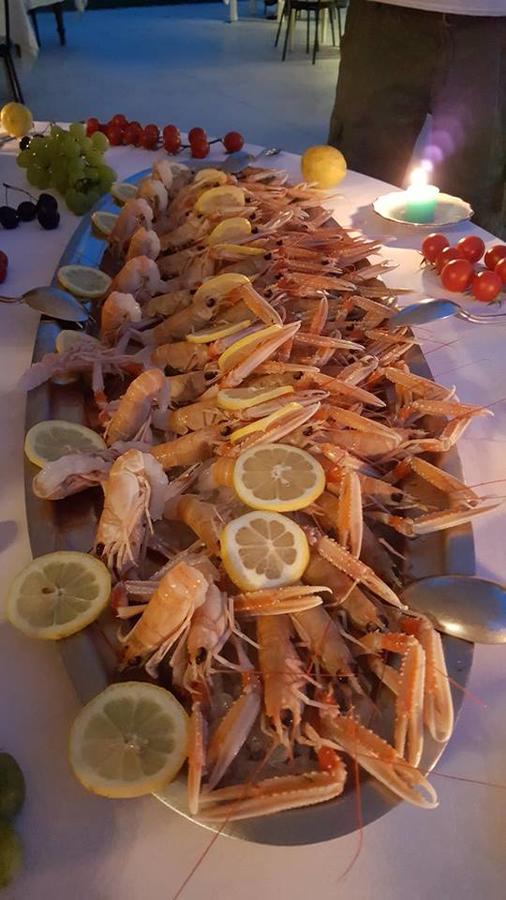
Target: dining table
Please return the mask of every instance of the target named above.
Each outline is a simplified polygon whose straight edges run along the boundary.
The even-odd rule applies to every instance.
[[[439,807],[428,812],[402,803],[362,829],[357,804],[357,831],[336,840],[314,843],[292,847],[255,844],[212,834],[150,797],[131,800],[109,800],[87,793],[73,777],[68,762],[69,727],[81,707],[55,642],[29,640],[4,621],[0,626],[0,749],[12,752],[26,774],[27,800],[16,825],[25,847],[20,874],[2,894],[2,900],[205,900],[307,899],[386,900],[468,900],[504,898],[506,879],[506,649],[502,646],[477,646],[460,716],[448,746],[430,777],[439,795]],[[451,319],[413,329],[435,380],[454,387],[461,401],[487,406],[495,415],[475,418],[458,445],[466,482],[485,496],[506,496],[506,328],[501,319],[490,327]],[[30,364],[39,316],[23,304],[0,304],[0,552],[3,600],[12,577],[31,560],[25,514],[23,446],[25,399],[18,380]],[[420,246],[425,230],[382,220],[372,209],[371,202],[391,186],[349,171],[329,201],[338,222],[382,244],[381,255],[395,265],[385,278],[390,286],[409,290],[399,301],[402,305],[427,297],[448,296],[431,268],[422,264]],[[57,231],[43,231],[36,221],[0,233],[0,247],[9,257],[8,275],[1,293],[16,297],[33,286],[50,284],[63,251],[81,220],[68,212],[59,197],[61,221]],[[473,523],[477,575],[503,583],[506,579],[506,504]],[[119,147],[108,150],[108,161],[121,180],[148,167],[165,152]],[[24,172],[16,166],[17,142],[11,141],[0,152],[0,181],[27,189]],[[287,171],[291,179],[300,180],[300,157],[283,152],[261,163]],[[452,243],[464,235],[479,234],[488,246],[498,241],[467,220],[444,230]],[[211,145],[210,165],[224,160],[220,144]],[[466,297],[458,297],[467,310],[481,306]],[[187,149],[176,160],[187,162]],[[253,155],[262,148],[250,145]]]

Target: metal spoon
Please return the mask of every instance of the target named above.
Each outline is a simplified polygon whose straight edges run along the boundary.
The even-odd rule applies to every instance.
[[[19,297],[0,296],[0,302],[11,303],[24,303],[41,313],[51,318],[68,322],[86,322],[89,317],[89,311],[78,300],[69,293],[56,287],[43,286],[31,289]]]
[[[457,303],[448,299],[433,299],[429,298],[407,306],[389,318],[389,325],[393,327],[400,326],[415,326],[454,316],[473,323],[482,324],[502,324],[497,321],[506,318],[506,313],[475,315],[466,311]]]
[[[449,635],[478,643],[491,644],[506,643],[506,589],[493,581],[462,575],[444,575],[422,579],[410,585],[402,592],[401,599],[410,608],[424,614],[433,621],[437,629]]]
[[[266,148],[254,156],[246,151],[241,150],[229,155],[225,161],[220,167],[232,174],[236,174],[248,166],[257,162],[263,157],[270,157],[278,155],[282,152],[281,148],[274,147],[270,148]]]

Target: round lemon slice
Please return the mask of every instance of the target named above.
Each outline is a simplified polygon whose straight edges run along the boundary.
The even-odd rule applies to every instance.
[[[58,280],[63,287],[71,293],[79,297],[87,298],[91,299],[100,298],[109,290],[112,280],[107,274],[96,268],[78,265],[68,265],[60,268],[57,274]]]
[[[98,339],[84,332],[71,329],[62,329],[57,335],[55,343],[55,348],[58,353],[64,353],[72,349],[84,345],[93,346],[100,346]]]
[[[95,211],[91,216],[91,218],[93,225],[98,232],[105,237],[108,237],[117,222],[118,216],[116,214],[104,211]]]
[[[188,753],[188,717],[184,709],[170,692],[153,684],[132,681],[114,684],[107,688],[84,707],[75,720],[71,729],[69,753],[71,766],[77,778],[84,787],[96,794],[113,798],[131,798],[159,791],[176,776]]]
[[[137,196],[137,185],[126,182],[114,182],[111,187],[111,191],[110,192],[114,199],[120,204],[124,204],[128,200]]]
[[[252,229],[250,221],[242,217],[232,217],[221,222],[213,229],[208,238],[208,243],[211,244],[235,242],[240,239],[250,236]]]
[[[208,343],[213,342],[219,339],[224,338],[239,332],[251,324],[251,320],[245,320],[229,325],[218,325],[212,328],[188,334],[185,339],[191,343]]]
[[[315,501],[325,488],[325,473],[320,463],[304,450],[282,443],[260,445],[245,451],[240,455],[235,464],[233,477],[235,489],[242,502],[253,508],[279,512],[287,512],[302,509]]]
[[[290,402],[281,407],[271,414],[256,420],[232,432],[229,437],[230,442],[234,444],[246,437],[256,432],[263,432],[273,424],[279,420],[303,409],[301,404],[297,402]]]
[[[222,212],[230,208],[237,208],[245,206],[245,194],[244,190],[236,186],[229,184],[216,187],[213,187],[201,194],[194,206],[194,210],[197,214],[204,215],[209,215]]]
[[[216,402],[221,409],[230,410],[243,410],[269,401],[290,393],[294,393],[294,388],[290,385],[283,385],[271,389],[252,386],[243,388],[222,389],[217,393]]]
[[[58,551],[41,556],[34,560],[19,573],[10,587],[7,598],[7,617],[11,624],[29,636],[34,638],[56,640],[66,637],[79,631],[95,620],[102,612],[108,603],[111,587],[111,576],[106,566],[99,560],[89,554],[71,551]]]
[[[300,579],[309,561],[309,549],[307,540],[303,531],[297,524],[287,517],[275,512],[255,511],[241,516],[227,524],[220,537],[222,561],[226,571],[233,582],[243,591],[251,591],[293,584]]]
[[[101,436],[89,428],[80,424],[61,420],[46,420],[36,424],[30,428],[25,437],[24,451],[29,460],[35,465],[41,467],[70,453],[85,452],[105,449],[106,445]]]
[[[255,345],[280,331],[282,326],[275,324],[266,327],[250,334],[238,340],[228,347],[218,358],[218,365],[221,370],[226,372],[248,353],[253,344]]]

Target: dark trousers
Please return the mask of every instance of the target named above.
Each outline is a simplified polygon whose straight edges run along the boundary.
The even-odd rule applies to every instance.
[[[329,143],[342,150],[350,168],[396,185],[404,185],[411,155],[427,114],[432,114],[432,137],[426,154],[434,164],[434,182],[442,190],[468,200],[475,211],[475,221],[493,233],[506,236],[506,17],[477,17],[450,15],[388,5],[370,0],[351,0],[346,22],[335,102],[330,124]]]

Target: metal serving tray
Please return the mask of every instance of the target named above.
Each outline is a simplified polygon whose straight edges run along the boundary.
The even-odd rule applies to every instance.
[[[351,833],[357,829],[355,786],[351,772],[341,797],[320,805],[288,811],[271,816],[229,823],[221,832],[243,840],[274,845],[300,845],[321,842]],[[54,502],[40,500],[34,496],[31,487],[36,468],[25,460],[26,513],[33,557],[59,549],[89,551],[93,544],[97,522],[102,506],[101,490],[94,489]],[[407,582],[431,575],[448,573],[472,575],[475,571],[473,535],[469,524],[415,539],[406,544],[409,553],[403,574]],[[117,677],[114,667],[114,655],[100,628],[93,624],[79,634],[58,643],[66,669],[82,702],[86,703]],[[30,392],[27,397],[26,429],[44,419],[58,418],[90,425],[80,382],[60,386],[51,382]],[[70,263],[101,266],[105,245],[93,235],[91,220],[88,215],[77,230],[62,256],[60,265]],[[361,772],[361,799],[363,823],[367,824],[383,816],[401,801],[378,782]],[[465,686],[471,669],[474,645],[456,638],[444,636],[443,641],[448,674],[455,684]],[[41,319],[36,338],[33,357],[34,362],[53,349],[60,326],[51,320]],[[157,797],[173,810],[188,818],[185,788],[186,776],[182,775]],[[425,773],[434,768],[445,748],[426,735],[421,768]],[[414,349],[408,359],[412,370],[430,378],[430,371],[421,353]],[[459,478],[462,474],[458,454],[453,450],[444,457],[444,468]],[[459,712],[463,695],[461,690],[451,686],[455,715]],[[102,210],[117,211],[109,198],[99,206]],[[129,179],[134,182],[147,174],[143,172]],[[381,689],[376,702],[382,705]],[[192,821],[209,828],[197,819]]]

